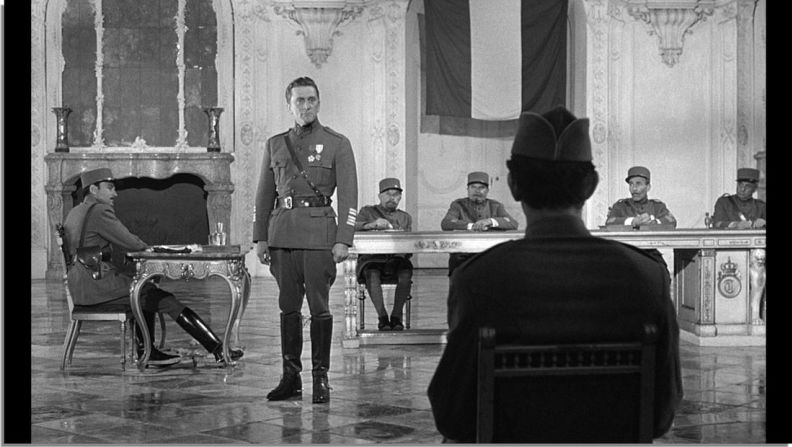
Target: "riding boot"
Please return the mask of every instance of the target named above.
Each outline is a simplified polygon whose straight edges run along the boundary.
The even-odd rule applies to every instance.
[[[197,341],[209,352],[213,354],[216,362],[223,362],[223,347],[222,342],[218,337],[211,329],[192,309],[185,307],[179,316],[176,320],[180,327]],[[228,351],[232,360],[237,360],[243,356],[242,350],[234,350],[232,349]]]
[[[169,366],[177,363],[181,360],[179,355],[173,355],[164,353],[154,346],[154,322],[156,315],[154,312],[143,311],[144,321],[151,340],[151,351],[147,364],[160,367]],[[136,335],[135,339],[138,358],[142,357],[144,353],[144,338],[139,326],[135,322],[134,326]]]
[[[328,316],[318,318],[312,317],[310,331],[311,335],[312,353],[313,397],[313,403],[328,403],[330,399],[328,379],[327,373],[329,369],[331,343],[332,339],[332,316]]]
[[[300,374],[302,368],[301,359],[303,339],[302,336],[302,314],[296,312],[287,314],[281,313],[280,318],[281,342],[283,365],[283,374],[277,387],[268,393],[267,399],[273,401],[284,400],[293,397],[302,395],[302,384]]]

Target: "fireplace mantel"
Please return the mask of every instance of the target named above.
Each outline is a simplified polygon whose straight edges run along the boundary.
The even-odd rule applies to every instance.
[[[48,153],[45,157],[48,173],[46,186],[48,214],[50,226],[63,221],[73,205],[71,195],[77,188],[76,184],[82,172],[103,167],[109,167],[116,178],[139,177],[147,177],[157,179],[164,179],[177,174],[189,174],[197,176],[203,180],[207,194],[207,210],[210,225],[222,221],[231,241],[231,195],[234,189],[231,179],[230,165],[234,160],[233,154],[220,152],[187,153],[179,152],[136,152],[132,153],[110,152],[56,153]],[[51,230],[51,241],[48,259],[47,277],[59,278],[62,273],[59,268],[60,263],[55,261],[60,254]]]

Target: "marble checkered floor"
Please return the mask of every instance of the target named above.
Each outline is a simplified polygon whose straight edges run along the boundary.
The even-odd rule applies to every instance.
[[[61,281],[32,280],[31,331],[31,440],[33,444],[273,444],[302,443],[311,444],[440,443],[442,438],[434,426],[426,389],[443,349],[442,345],[380,345],[349,349],[341,348],[343,321],[343,282],[339,277],[331,291],[331,306],[335,321],[330,375],[331,401],[329,405],[311,404],[310,371],[303,371],[304,393],[303,399],[269,403],[264,395],[279,382],[280,354],[276,285],[268,276],[253,279],[251,298],[239,334],[246,355],[234,369],[219,368],[199,356],[166,369],[120,369],[117,325],[109,323],[85,323],[70,366],[64,372],[59,369],[68,314]],[[671,431],[654,443],[765,443],[765,382],[766,356],[764,347],[699,347],[683,341],[681,349],[685,399]],[[199,313],[219,333],[223,331],[230,294],[222,279],[203,281],[163,281],[163,286]],[[447,278],[444,274],[418,274],[414,278],[412,328],[444,328]],[[167,318],[167,347],[182,352],[201,352],[171,319]],[[307,324],[304,328],[303,364],[310,365],[310,336]],[[368,327],[376,327],[376,316],[369,304],[366,316]]]

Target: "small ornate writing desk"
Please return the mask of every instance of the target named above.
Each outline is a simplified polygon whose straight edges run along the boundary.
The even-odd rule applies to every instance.
[[[231,291],[231,303],[229,315],[223,337],[223,356],[226,365],[233,365],[229,353],[229,336],[233,328],[236,333],[236,341],[239,342],[238,326],[248,302],[250,291],[250,275],[245,265],[245,254],[250,250],[249,246],[210,246],[202,246],[202,251],[187,253],[157,253],[149,251],[130,252],[126,256],[135,262],[136,272],[130,287],[130,297],[132,310],[138,325],[144,323],[139,295],[143,285],[148,281],[157,277],[188,280],[195,279],[206,279],[212,276],[219,276],[227,282]],[[144,370],[151,353],[151,341],[148,331],[140,325],[144,340],[144,354],[138,361],[138,368]]]
[[[746,341],[750,336],[764,337],[764,318],[760,318],[760,305],[764,291],[766,234],[764,230],[675,229],[659,231],[592,231],[593,235],[649,249],[668,250],[674,257],[669,264],[673,270],[674,288],[672,292],[681,328],[704,344],[710,339],[734,336]],[[416,331],[385,332],[377,334],[361,334],[358,329],[357,284],[355,273],[358,253],[443,253],[460,252],[477,253],[503,242],[524,237],[524,230],[487,232],[443,231],[402,233],[396,232],[360,232],[355,235],[349,258],[345,263],[345,327],[343,347],[353,348],[389,337],[396,343],[427,342],[429,332],[438,343],[444,340],[444,331],[440,329],[427,329],[426,334]]]

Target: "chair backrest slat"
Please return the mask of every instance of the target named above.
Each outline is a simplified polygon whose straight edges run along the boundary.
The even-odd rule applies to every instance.
[[[592,343],[547,345],[509,344],[497,345],[495,329],[488,327],[480,327],[478,350],[477,417],[477,443],[503,442],[517,443],[532,442],[552,443],[617,442],[652,442],[654,395],[654,374],[656,326],[647,324],[642,339],[623,343]]]

